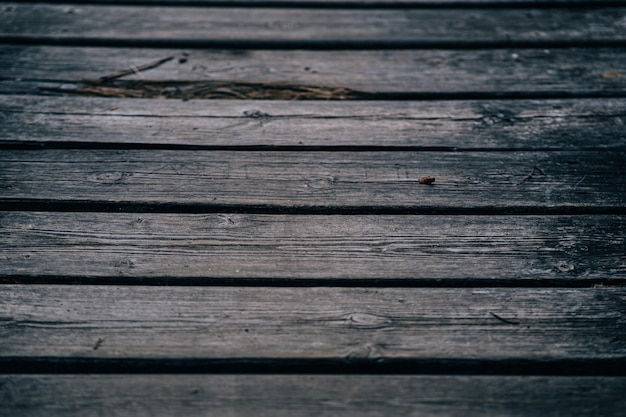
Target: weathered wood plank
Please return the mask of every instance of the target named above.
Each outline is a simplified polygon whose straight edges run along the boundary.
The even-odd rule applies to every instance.
[[[226,83],[221,92],[224,98],[237,97],[237,83],[256,83],[276,89],[286,84],[348,89],[353,91],[380,94],[398,94],[410,97],[421,94],[427,96],[468,95],[531,94],[574,95],[579,93],[616,94],[626,91],[626,50],[618,48],[513,49],[479,50],[302,51],[246,51],[192,50],[183,55],[183,50],[25,46],[0,45],[0,91],[4,93],[41,93],[40,88],[52,88],[70,93],[81,87],[89,87],[84,94],[126,97],[177,97],[204,98],[202,88],[211,83]],[[143,84],[127,84],[140,79],[134,74],[103,84],[80,84],[81,80],[89,79],[96,82],[101,77],[161,60],[171,56],[178,58],[141,72]]]
[[[125,42],[129,44],[146,43],[157,45],[187,44],[191,46],[232,46],[233,42],[247,46],[291,43],[295,46],[310,46],[322,42],[330,46],[338,46],[342,44],[397,43],[413,46],[492,44],[499,45],[520,42],[540,43],[615,42],[626,42],[626,28],[623,24],[626,9],[614,7],[586,9],[568,8],[504,9],[440,9],[372,10],[259,8],[170,8],[131,6],[81,5],[27,4],[6,2],[0,4],[0,41],[107,43]]]
[[[122,99],[75,97],[44,97],[6,95],[0,97],[0,144],[45,144],[52,146],[64,144],[138,146],[164,145],[210,147],[264,146],[289,147],[394,147],[412,149],[428,148],[485,149],[626,150],[626,134],[625,129],[626,99],[526,100],[492,101],[361,101],[331,102],[304,101],[295,106],[289,101],[245,101],[217,100],[183,102],[170,100]]]
[[[202,206],[204,212],[211,207],[228,206],[262,206],[280,208],[401,208],[420,211],[455,209],[478,210],[506,210],[510,213],[525,210],[623,209],[626,204],[625,152],[308,152],[148,150],[5,150],[0,155],[0,203],[81,202],[91,204],[106,204]],[[420,178],[434,176],[436,182],[429,186],[420,183]]]
[[[392,415],[465,417],[470,415],[491,416],[560,416],[603,417],[620,415],[626,406],[623,393],[626,389],[626,378],[612,377],[528,377],[506,376],[399,376],[379,375],[375,377],[358,375],[338,376],[316,375],[90,375],[1,375],[0,380],[0,396],[4,402],[0,414],[7,417],[48,417],[52,413],[69,417],[98,415],[125,416],[130,412],[137,417],[183,415],[206,416],[222,415],[235,416],[386,416]]]
[[[90,0],[91,4],[150,5],[205,6],[205,7],[230,5],[235,6],[241,5],[266,7],[270,5],[288,7],[306,7],[310,6],[323,7],[395,7],[474,7],[523,7],[556,6],[593,7],[620,6],[626,3],[624,0]],[[46,3],[68,3],[68,0],[47,0]],[[24,0],[23,2],[38,2],[40,0]]]
[[[143,279],[156,281],[218,283],[226,279],[259,279],[269,283],[276,279],[331,280],[386,280],[467,282],[478,280],[487,282],[540,283],[551,280],[575,283],[620,281],[626,277],[626,265],[623,254],[626,229],[625,216],[397,216],[202,214],[3,212],[0,221],[0,273],[6,283],[16,279],[27,283],[39,280],[83,282],[130,282]]]
[[[179,287],[2,285],[0,289],[1,357],[174,359],[282,360],[287,359],[340,359],[348,361],[379,361],[400,359],[504,361],[508,360],[541,361],[576,359],[623,359],[626,355],[626,288],[548,289],[518,289],[365,288]]]

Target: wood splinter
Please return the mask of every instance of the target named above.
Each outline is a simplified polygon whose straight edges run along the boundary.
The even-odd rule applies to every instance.
[[[134,73],[141,78],[140,72],[155,68],[175,58],[173,55],[168,57],[164,58],[138,67],[133,65],[130,66],[129,69],[124,70],[105,76],[100,77],[100,82],[107,82]]]

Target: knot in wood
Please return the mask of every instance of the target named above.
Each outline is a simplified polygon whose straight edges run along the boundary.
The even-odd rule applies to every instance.
[[[131,176],[131,174],[127,172],[106,172],[95,175],[96,181],[105,184],[118,184],[122,182],[126,178]]]
[[[382,316],[375,315],[367,313],[362,313],[357,312],[353,313],[347,314],[344,318],[350,326],[356,327],[367,328],[379,328],[388,327],[392,322],[389,318]]]
[[[320,189],[324,189],[333,187],[337,180],[337,178],[333,176],[327,177],[315,177],[309,178],[305,186],[308,188]]]
[[[356,362],[382,359],[381,346],[374,343],[367,343],[363,345],[357,346],[350,351],[346,357],[346,362]]]
[[[262,112],[258,110],[247,110],[243,112],[244,116],[250,118],[258,119],[263,118],[261,119],[266,119],[271,117],[269,114]]]
[[[560,261],[557,265],[557,269],[561,272],[569,273],[574,271],[575,270],[575,266],[573,263],[565,261]]]

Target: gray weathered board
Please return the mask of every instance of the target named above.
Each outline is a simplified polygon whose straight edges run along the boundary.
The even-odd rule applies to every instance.
[[[103,360],[117,358],[152,359],[216,359],[242,361],[327,359],[384,364],[388,360],[425,360],[435,362],[474,360],[498,362],[513,361],[544,361],[548,373],[552,361],[595,359],[624,361],[626,357],[626,288],[547,289],[483,288],[452,289],[434,288],[321,288],[82,286],[2,285],[0,289],[1,345],[0,358],[40,358],[77,359],[98,358]]]
[[[571,7],[589,7],[620,6],[626,4],[626,0],[92,0],[88,3],[95,4],[145,5],[201,6],[208,7],[214,6],[238,5],[266,7],[270,6],[277,7],[344,7],[348,8],[371,7],[381,8],[390,7],[413,7],[417,8],[440,7],[458,8],[471,7]],[[68,0],[49,0],[45,3],[69,3]],[[23,2],[41,2],[37,0],[23,0]]]
[[[598,416],[620,416],[626,408],[626,378],[598,377],[496,376],[360,375],[162,375],[0,375],[0,398],[6,409],[0,408],[1,417],[48,417],[55,414],[70,417],[82,417],[91,415],[152,417],[159,416],[198,416],[267,417],[350,416],[387,417],[391,415],[432,417],[503,416],[581,417]]]
[[[622,48],[569,48],[450,50],[375,50],[351,51],[202,50],[127,48],[103,48],[0,45],[0,93],[51,94],[55,92],[114,97],[242,98],[236,94],[247,85],[251,85],[256,93],[250,98],[294,98],[302,87],[318,87],[320,100],[340,96],[370,98],[456,98],[473,95],[482,98],[515,97],[527,95],[542,97],[547,96],[614,95],[623,96],[626,89],[626,50]],[[174,58],[155,67],[106,82],[99,81],[101,77],[154,63],[170,57]],[[337,94],[333,89],[341,89]]]
[[[209,100],[195,101],[103,98],[67,96],[0,95],[0,145],[92,146],[139,147],[159,146],[213,148],[272,147],[350,149],[447,150],[626,150],[626,99],[605,99],[466,101],[307,101],[296,104],[290,101],[264,100]]]
[[[216,206],[256,206],[292,208],[401,208],[421,211],[453,209],[503,211],[611,209],[620,211],[626,205],[626,153],[594,151],[546,152],[308,152],[149,150],[6,150],[0,153],[0,203],[29,204],[65,201],[84,204],[181,205]],[[419,181],[428,176],[434,177],[434,184],[424,185]]]
[[[530,216],[294,215],[106,213],[4,212],[0,220],[0,275],[5,283],[14,280],[22,282],[135,282],[143,279],[163,284],[192,282],[209,284],[231,279],[244,279],[270,283],[274,280],[318,280],[322,282],[372,280],[382,285],[395,279],[408,283],[449,282],[453,284],[478,282],[495,285],[504,283],[524,285],[557,282],[573,285],[598,282],[623,282],[626,275],[624,252],[626,222],[624,216]]]
[[[292,45],[296,47],[307,46],[340,47],[400,46],[479,45],[527,43],[532,44],[561,44],[592,43],[599,44],[612,43],[623,44],[626,40],[625,9],[616,7],[597,8],[471,9],[437,9],[373,10],[258,8],[167,8],[138,6],[86,5],[23,4],[6,2],[0,4],[0,40],[5,42],[107,44],[113,43],[162,45],[185,44],[192,46],[236,46],[247,47]]]

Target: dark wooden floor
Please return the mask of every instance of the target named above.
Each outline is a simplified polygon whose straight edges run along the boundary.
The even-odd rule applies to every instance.
[[[0,3],[0,416],[196,415],[261,416],[626,416],[626,1],[538,0],[104,0],[90,2]]]

